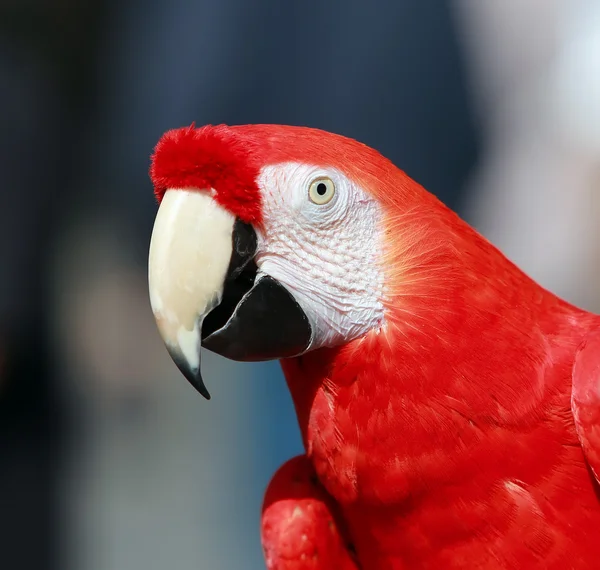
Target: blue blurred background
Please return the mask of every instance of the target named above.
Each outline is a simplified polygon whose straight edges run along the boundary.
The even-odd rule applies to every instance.
[[[332,1],[157,0],[4,0],[0,6],[0,557],[1,569],[132,570],[263,569],[258,520],[264,489],[277,466],[302,450],[293,409],[277,363],[241,365],[205,354],[205,376],[214,400],[203,401],[177,372],[160,342],[149,306],[146,277],[147,250],[156,207],[147,173],[150,152],[164,130],[192,123],[286,123],[318,127],[351,136],[378,149],[482,231],[547,288],[586,308],[600,310],[600,7],[596,0],[458,0]]]

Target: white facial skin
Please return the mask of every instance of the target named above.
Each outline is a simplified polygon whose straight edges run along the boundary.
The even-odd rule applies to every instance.
[[[336,346],[353,340],[382,325],[384,311],[381,299],[383,294],[383,274],[380,266],[381,248],[381,213],[377,202],[337,170],[293,163],[285,163],[266,167],[262,170],[258,180],[263,200],[264,231],[258,231],[258,249],[256,260],[259,272],[268,274],[287,288],[305,312],[313,330],[313,337],[309,349]],[[310,193],[311,183],[320,178],[326,179],[326,193],[324,197],[319,196],[315,183]],[[319,204],[314,201],[322,202],[332,196],[329,202]]]

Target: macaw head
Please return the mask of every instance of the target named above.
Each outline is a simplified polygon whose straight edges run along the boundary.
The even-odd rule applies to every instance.
[[[420,270],[431,249],[426,244],[436,223],[431,213],[445,208],[431,195],[373,149],[345,137],[310,128],[274,125],[206,126],[197,129],[193,126],[167,132],[156,146],[150,171],[159,205],[151,241],[149,259],[150,300],[160,333],[177,367],[205,397],[209,397],[201,376],[200,347],[238,361],[256,361],[294,357],[324,347],[335,347],[372,334],[380,334],[404,305],[396,300],[409,298],[416,284],[428,276]]]

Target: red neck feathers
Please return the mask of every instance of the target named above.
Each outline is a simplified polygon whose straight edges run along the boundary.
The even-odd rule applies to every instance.
[[[561,442],[577,436],[564,421],[541,422],[562,417],[569,407],[571,357],[578,340],[572,329],[584,326],[585,315],[544,290],[511,263],[498,250],[434,198],[399,172],[394,175],[421,195],[413,207],[397,207],[390,198],[385,206],[387,235],[384,268],[387,282],[386,319],[383,328],[340,348],[319,350],[281,363],[294,400],[307,451],[328,488],[340,500],[401,501],[436,485],[459,485],[477,473],[486,473],[488,483],[503,475],[513,479],[542,477],[561,449]],[[529,453],[532,447],[543,443],[549,451],[544,457]],[[565,430],[549,439],[548,430]],[[515,439],[515,430],[529,434]]]

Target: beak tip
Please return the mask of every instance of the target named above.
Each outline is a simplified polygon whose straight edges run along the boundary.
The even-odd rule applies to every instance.
[[[172,353],[171,356],[181,373],[196,390],[200,394],[207,400],[211,400],[211,396],[205,385],[201,373],[200,367],[199,363],[197,369],[193,369],[182,355]]]
[[[196,388],[199,392],[207,401],[211,400],[211,396],[207,389],[202,381],[200,382],[201,386],[195,386]]]
[[[199,368],[196,373],[191,371],[188,373],[180,369],[188,381],[196,390],[199,394],[203,396],[206,400],[210,400],[211,396],[205,385],[203,380]]]

